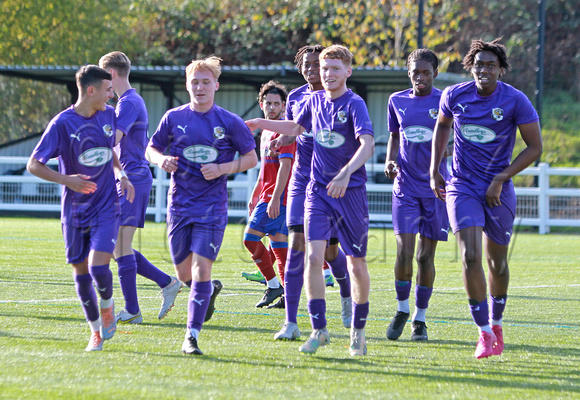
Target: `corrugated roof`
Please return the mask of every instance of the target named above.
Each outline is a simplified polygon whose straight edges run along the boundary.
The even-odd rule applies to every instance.
[[[284,66],[223,66],[220,80],[245,84],[258,85],[269,79],[282,78],[286,81],[301,83],[303,79],[297,71],[296,67]],[[0,75],[30,79],[61,84],[74,84],[74,75],[80,66],[38,66],[0,65]],[[355,85],[384,84],[399,83],[407,80],[407,69],[399,68],[358,67],[354,69],[348,84]],[[185,66],[133,66],[131,72],[131,80],[135,82],[161,85],[174,83],[185,77]]]

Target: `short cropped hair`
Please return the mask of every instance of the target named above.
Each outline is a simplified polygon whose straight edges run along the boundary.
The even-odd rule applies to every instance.
[[[208,71],[212,73],[217,81],[221,73],[221,65],[222,59],[215,56],[211,56],[204,59],[194,60],[187,66],[186,71],[186,77],[188,81],[196,71]]]
[[[465,70],[470,71],[473,67],[476,54],[483,51],[488,51],[494,53],[498,58],[501,68],[508,72],[511,68],[511,66],[508,60],[506,47],[499,42],[503,37],[499,37],[490,42],[486,42],[480,39],[474,40],[472,42],[469,51],[463,59],[462,64]]]
[[[258,102],[261,103],[265,100],[265,97],[269,94],[278,94],[283,102],[286,102],[287,92],[285,86],[280,83],[276,81],[271,80],[261,86],[258,97]]]
[[[354,56],[350,51],[350,50],[345,47],[341,45],[332,45],[321,52],[320,57],[322,59],[338,59],[342,61],[346,65],[350,67],[352,63]]]
[[[418,49],[413,51],[409,56],[407,60],[407,68],[410,68],[410,64],[417,61],[422,60],[430,63],[433,67],[434,71],[438,70],[439,61],[437,55],[432,51],[423,47],[422,49]]]
[[[83,93],[90,86],[100,86],[103,80],[112,80],[112,76],[109,72],[102,68],[96,65],[85,65],[80,68],[75,75],[76,83]]]
[[[298,71],[302,72],[303,60],[303,56],[308,53],[321,53],[325,48],[324,46],[320,45],[316,44],[318,45],[309,45],[301,47],[296,54],[295,59],[295,61]]]
[[[99,67],[106,69],[115,69],[121,77],[126,77],[129,75],[131,67],[131,62],[129,58],[122,52],[118,51],[113,51],[101,57],[99,61]]]

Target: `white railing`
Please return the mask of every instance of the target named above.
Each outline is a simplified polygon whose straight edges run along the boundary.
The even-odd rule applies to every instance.
[[[520,175],[538,176],[538,187],[515,187],[518,199],[516,223],[526,226],[537,226],[540,234],[548,233],[551,226],[580,227],[580,189],[550,187],[550,176],[580,176],[580,168],[550,168],[548,164],[543,163],[536,167],[531,167],[523,171]],[[0,211],[38,211],[55,212],[60,211],[60,189],[57,184],[49,183],[24,172],[24,175],[6,175],[6,171],[21,171],[28,159],[27,157],[0,157],[0,168],[5,175],[0,175]],[[259,166],[243,174],[239,174],[232,180],[228,180],[229,204],[229,217],[241,219],[247,217],[247,201],[258,175]],[[367,192],[371,222],[379,226],[389,226],[392,221],[391,184],[367,183]],[[154,182],[147,214],[153,215],[156,222],[163,222],[166,212],[166,197],[169,181],[166,173],[156,167]],[[370,178],[383,172],[383,164],[367,164],[367,171]],[[56,160],[51,160],[48,165],[56,165]]]

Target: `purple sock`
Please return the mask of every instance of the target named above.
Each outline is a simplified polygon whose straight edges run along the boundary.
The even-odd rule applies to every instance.
[[[498,321],[502,319],[507,299],[507,295],[496,297],[490,295],[490,302],[492,307],[491,310],[491,318],[494,320]]]
[[[113,292],[113,277],[108,264],[107,265],[93,266],[89,266],[89,272],[92,278],[96,285],[97,290],[102,300],[107,300],[112,298]]]
[[[308,310],[310,315],[311,323],[313,329],[321,329],[327,326],[327,322],[325,316],[326,308],[326,304],[325,299],[314,299],[308,301]]]
[[[411,285],[411,281],[409,281],[395,280],[395,286],[397,298],[398,302],[399,301],[409,300],[408,299],[410,295]]]
[[[140,310],[138,300],[136,284],[137,265],[133,254],[128,255],[117,258],[119,280],[125,303],[125,310],[132,314],[138,314]]]
[[[351,297],[351,288],[350,279],[347,266],[347,261],[345,253],[339,248],[338,256],[332,261],[328,263],[330,267],[332,273],[336,280],[338,284],[340,289],[340,293],[341,297]]]
[[[352,302],[353,326],[356,329],[362,329],[366,326],[366,321],[369,311],[369,302],[362,304],[357,304],[354,302]]]
[[[416,302],[415,304],[417,308],[423,309],[427,309],[428,307],[429,301],[432,294],[433,288],[431,288],[424,286],[416,285],[415,288],[415,296]]]
[[[82,275],[74,275],[75,287],[77,295],[81,302],[82,307],[87,321],[96,321],[99,317],[99,309],[97,303],[97,297],[92,284],[93,280],[90,274],[84,274]]]
[[[472,304],[476,302],[470,299],[470,305],[469,305],[472,317],[477,326],[481,327],[484,326],[489,325],[489,312],[488,303],[486,299],[480,303]]]
[[[200,332],[205,318],[209,303],[213,288],[211,281],[201,282],[194,281],[190,294],[188,304],[188,314],[187,327],[190,329],[195,329]]]
[[[285,296],[286,320],[289,322],[297,323],[297,316],[300,298],[301,293],[304,281],[304,259],[305,253],[294,249],[289,249],[285,270],[285,274],[284,278],[285,284]]]
[[[159,287],[162,288],[166,287],[171,281],[171,277],[167,274],[156,267],[145,258],[142,254],[137,251],[133,249],[137,266],[137,274],[138,274],[152,281],[156,282]]]

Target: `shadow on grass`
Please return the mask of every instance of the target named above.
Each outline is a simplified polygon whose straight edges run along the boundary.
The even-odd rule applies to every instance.
[[[418,382],[422,380],[427,381],[442,382],[473,385],[482,387],[495,388],[499,387],[516,389],[535,390],[547,392],[580,392],[580,388],[576,385],[578,378],[578,372],[573,370],[555,377],[540,366],[526,365],[521,366],[522,372],[507,372],[503,370],[493,371],[493,365],[502,361],[498,356],[483,360],[474,359],[467,366],[458,368],[447,365],[439,365],[427,364],[414,368],[408,364],[392,363],[389,356],[374,356],[371,351],[366,357],[356,358],[342,358],[329,356],[325,349],[320,349],[316,355],[301,355],[299,359],[274,361],[261,358],[245,359],[233,355],[229,357],[209,355],[197,356],[186,356],[177,352],[173,354],[131,351],[125,351],[129,354],[144,355],[156,357],[178,359],[188,358],[198,367],[206,363],[217,363],[262,369],[267,368],[272,371],[279,369],[283,371],[289,368],[297,370],[304,370],[306,374],[314,368],[319,369],[320,373],[329,374],[336,373],[352,375],[355,380],[357,375],[364,379],[369,376],[374,376],[378,379],[385,375],[414,379]],[[486,369],[485,376],[473,374],[473,364],[477,364]],[[558,379],[559,383],[554,382]]]

